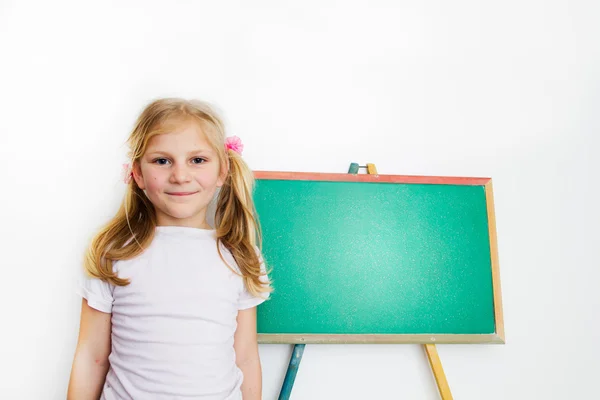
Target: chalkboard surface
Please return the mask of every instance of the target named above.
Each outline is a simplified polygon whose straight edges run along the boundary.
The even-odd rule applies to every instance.
[[[269,267],[275,290],[270,300],[258,306],[258,322],[259,342],[264,343],[504,343],[491,178],[412,177],[408,176],[256,172],[255,202],[263,236],[263,255]]]

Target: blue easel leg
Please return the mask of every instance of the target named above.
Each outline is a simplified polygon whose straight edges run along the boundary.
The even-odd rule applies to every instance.
[[[278,400],[289,400],[295,379],[302,357],[305,346],[305,344],[295,344],[286,374],[284,380],[280,394]]]

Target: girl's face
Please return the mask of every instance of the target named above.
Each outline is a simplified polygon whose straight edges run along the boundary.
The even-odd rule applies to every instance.
[[[158,225],[170,225],[203,228],[209,228],[206,219],[206,210],[214,195],[217,188],[222,186],[227,172],[221,169],[217,155],[210,145],[200,127],[197,123],[189,122],[179,126],[168,133],[156,135],[150,139],[145,153],[141,158],[139,163],[135,163],[133,170],[136,183],[146,194],[155,207]]]

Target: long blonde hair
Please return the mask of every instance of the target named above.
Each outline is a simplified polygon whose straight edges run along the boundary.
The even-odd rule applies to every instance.
[[[174,121],[190,119],[198,123],[210,144],[218,155],[219,165],[227,168],[227,176],[218,196],[215,217],[215,224],[217,249],[222,260],[231,269],[221,254],[221,245],[228,249],[235,260],[247,289],[253,296],[272,291],[271,284],[261,270],[260,254],[262,247],[262,237],[252,196],[254,185],[254,175],[240,155],[234,151],[225,149],[225,131],[223,121],[208,103],[198,100],[189,100],[178,98],[163,98],[155,100],[148,104],[139,116],[127,142],[132,166],[139,162],[146,150],[150,138],[156,135],[168,132],[167,125]],[[153,240],[157,223],[155,208],[143,191],[132,178],[127,187],[125,196],[116,215],[95,235],[85,255],[84,266],[89,275],[103,280],[117,286],[125,286],[129,284],[129,280],[118,277],[113,270],[113,262],[132,258],[143,252]]]

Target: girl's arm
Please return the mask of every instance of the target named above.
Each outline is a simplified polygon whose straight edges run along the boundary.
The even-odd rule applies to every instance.
[[[71,372],[67,396],[67,400],[99,400],[109,366],[108,359],[111,348],[111,314],[102,312],[90,307],[84,297],[82,301],[79,336]]]
[[[237,328],[234,337],[234,347],[236,355],[236,364],[244,374],[244,378],[241,389],[243,400],[262,400],[262,375],[261,366],[258,349],[256,315],[256,306],[251,308],[238,311],[237,322]]]

